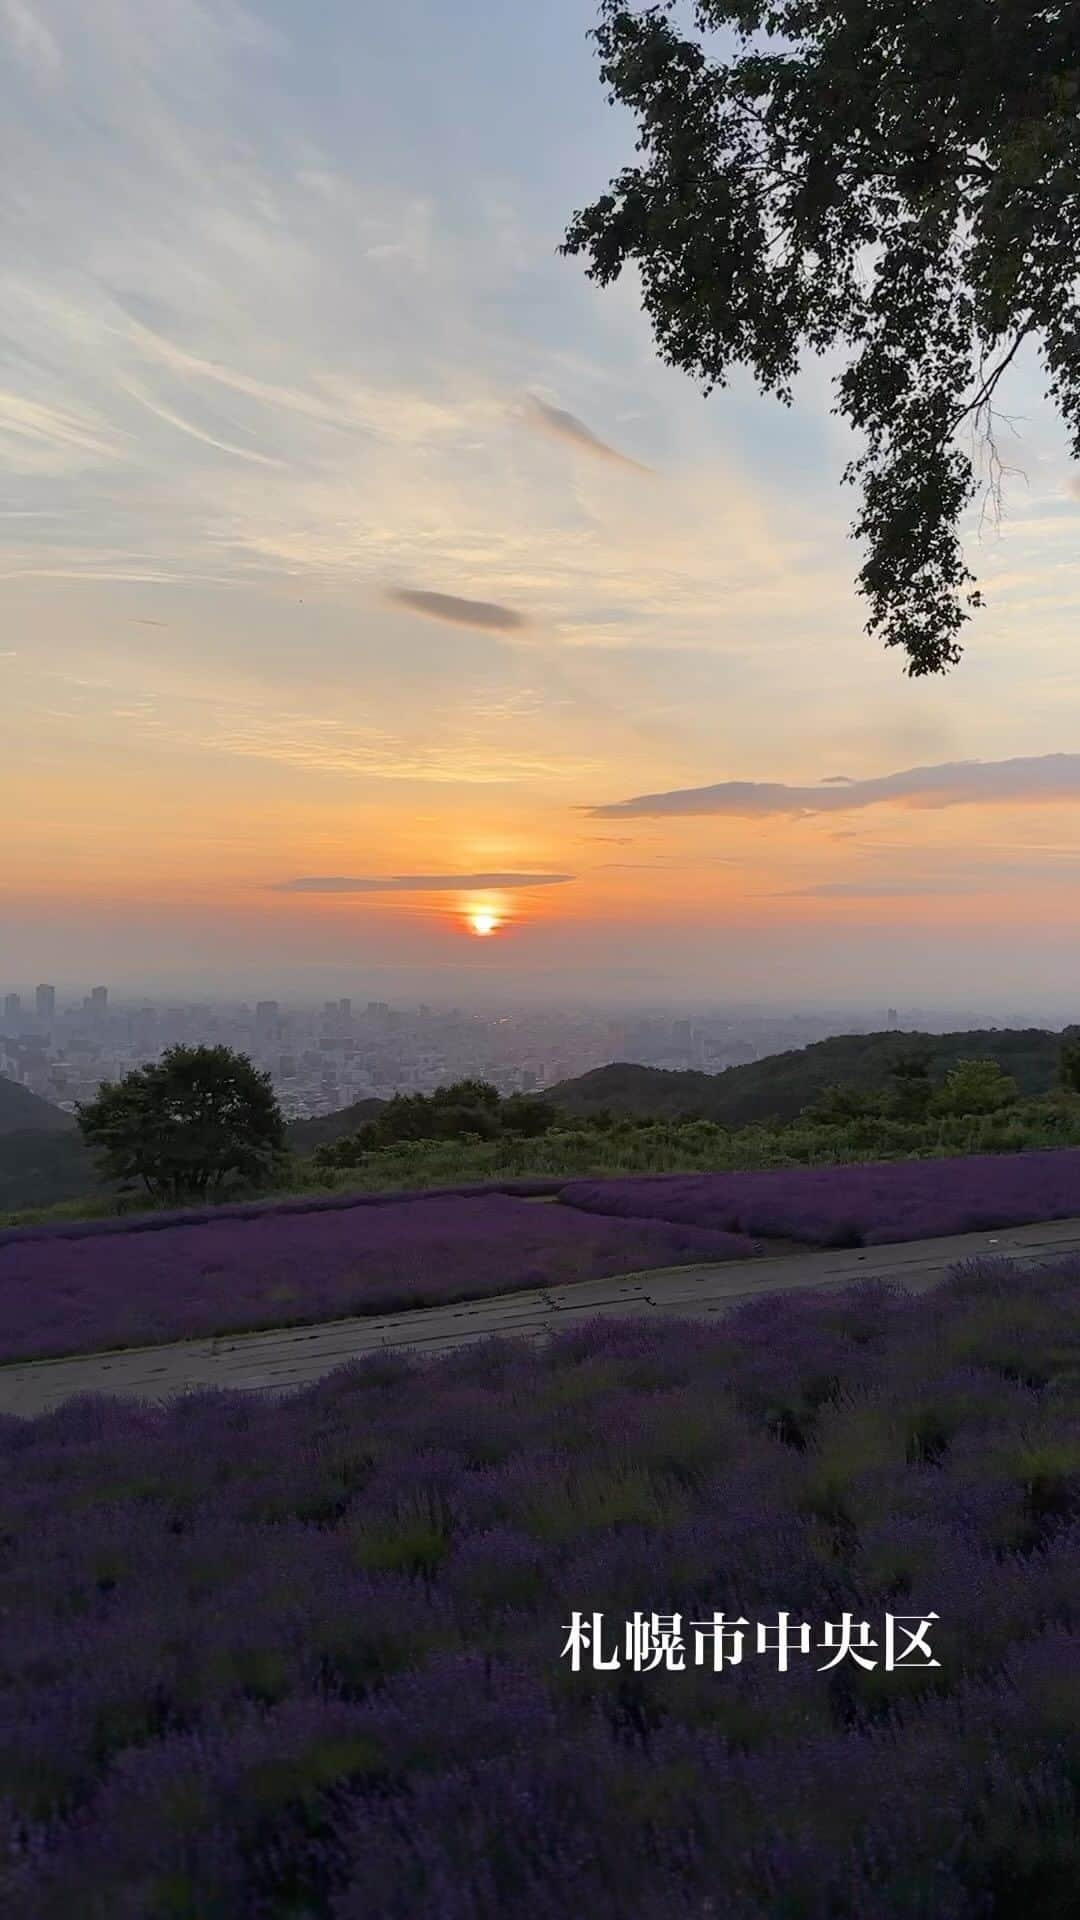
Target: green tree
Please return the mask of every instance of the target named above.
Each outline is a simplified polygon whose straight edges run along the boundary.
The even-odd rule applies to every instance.
[[[156,1063],[136,1069],[117,1082],[104,1082],[93,1101],[77,1106],[77,1122],[88,1145],[100,1156],[104,1176],[128,1188],[139,1181],[152,1198],[177,1203],[219,1196],[228,1185],[247,1188],[271,1184],[284,1166],[285,1126],[268,1075],[259,1072],[247,1057],[222,1046],[173,1046]]]
[[[1061,1086],[1071,1093],[1080,1093],[1080,1029],[1069,1028],[1063,1036],[1059,1059],[1059,1074]]]
[[[932,1111],[943,1116],[964,1116],[994,1113],[1014,1104],[1018,1098],[1017,1083],[1012,1077],[1004,1074],[998,1062],[990,1058],[960,1060],[947,1074],[943,1085],[933,1096]]]
[[[465,1078],[436,1089],[428,1098],[434,1107],[447,1106],[458,1108],[464,1107],[497,1109],[500,1103],[500,1094],[495,1086],[478,1078]],[[421,1100],[426,1096],[418,1096]]]
[[[550,1131],[556,1124],[558,1117],[555,1107],[548,1101],[537,1095],[516,1094],[509,1096],[502,1104],[498,1115],[503,1132],[529,1138],[539,1137]]]
[[[920,1123],[927,1119],[934,1094],[934,1087],[929,1074],[930,1056],[922,1052],[911,1052],[896,1057],[890,1068],[885,1110],[891,1118],[903,1121]]]
[[[812,1125],[839,1127],[853,1120],[877,1114],[877,1105],[871,1096],[854,1086],[835,1083],[825,1087],[815,1100],[806,1106],[799,1118]]]
[[[857,583],[872,612],[866,630],[905,652],[910,676],[944,671],[961,657],[957,634],[981,598],[963,558],[957,522],[978,491],[972,459],[955,441],[961,427],[986,437],[989,488],[997,509],[1003,469],[994,440],[993,395],[1022,342],[1039,340],[1049,386],[1068,430],[1072,458],[1080,460],[1080,29],[1075,1],[1054,7],[1010,0],[695,0],[695,38],[675,29],[675,1],[636,13],[622,0],[603,0],[597,39],[608,97],[636,115],[641,163],[624,169],[600,198],[573,217],[561,252],[587,256],[589,277],[607,285],[632,261],[640,268],[643,299],[663,360],[721,388],[732,364],[749,364],[761,389],[789,405],[801,349],[846,351],[835,407],[864,438],[865,450],[845,468],[844,481],[862,483],[862,511],[852,530],[868,549]],[[739,54],[713,56],[699,36],[726,32]]]

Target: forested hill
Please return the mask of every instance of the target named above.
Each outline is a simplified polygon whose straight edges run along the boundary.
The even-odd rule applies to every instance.
[[[0,1211],[26,1206],[46,1205],[80,1196],[95,1185],[92,1166],[73,1117],[10,1079],[0,1076]]]
[[[333,1113],[290,1122],[287,1128],[288,1143],[291,1150],[300,1155],[312,1154],[320,1145],[329,1144],[355,1132],[367,1122],[376,1119],[386,1104],[383,1100],[363,1099]]]
[[[0,1134],[18,1131],[33,1131],[72,1132],[76,1124],[72,1116],[9,1078],[0,1075]]]
[[[1037,1028],[974,1030],[942,1034],[891,1031],[838,1036],[716,1073],[658,1069],[630,1063],[614,1063],[556,1085],[545,1095],[564,1113],[583,1117],[600,1110],[637,1117],[675,1118],[693,1114],[730,1126],[794,1118],[831,1084],[853,1085],[867,1091],[882,1086],[899,1055],[916,1052],[929,1058],[931,1079],[938,1082],[962,1058],[991,1057],[1016,1080],[1021,1095],[1042,1095],[1056,1085],[1062,1034]]]

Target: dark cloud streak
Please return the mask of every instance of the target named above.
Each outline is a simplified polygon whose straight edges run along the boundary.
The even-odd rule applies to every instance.
[[[303,877],[279,883],[270,890],[284,893],[303,894],[321,893],[325,894],[456,891],[464,888],[512,890],[569,883],[577,876],[569,874],[546,873],[496,872],[440,875],[348,876],[325,876]]]
[[[384,598],[391,603],[432,619],[455,625],[462,625],[489,631],[512,632],[526,628],[529,624],[527,617],[513,609],[496,603],[469,599],[440,592],[408,588],[386,589]]]
[[[529,404],[532,420],[543,429],[602,459],[628,467],[643,474],[653,475],[654,469],[644,463],[624,454],[601,439],[581,420],[571,412],[550,405],[534,395],[529,395]]]
[[[582,808],[589,817],[606,819],[720,816],[757,818],[855,811],[886,803],[916,810],[936,810],[958,805],[1047,804],[1080,800],[1080,754],[1060,753],[987,762],[971,760],[910,769],[884,776],[833,784],[799,787],[777,782],[728,781],[704,787],[642,795],[624,801]]]

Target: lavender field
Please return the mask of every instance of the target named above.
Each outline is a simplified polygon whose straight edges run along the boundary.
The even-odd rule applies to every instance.
[[[1030,1152],[775,1170],[570,1181],[560,1189],[561,1203],[604,1217],[651,1219],[751,1235],[785,1237],[820,1246],[868,1245],[952,1235],[1080,1216],[1080,1150],[1067,1149]]]
[[[747,1303],[724,1326],[598,1321],[538,1351],[507,1340],[424,1363],[390,1355],[341,1370],[293,1400],[203,1394],[165,1409],[85,1399],[37,1421],[0,1420],[4,1504],[0,1537],[0,1909],[36,1920],[564,1920],[720,1920],[1072,1920],[1080,1866],[1080,1262],[1023,1273],[989,1263],[956,1270],[939,1292],[915,1302],[881,1286]],[[810,1623],[813,1643],[788,1661],[750,1647],[735,1666],[692,1659],[690,1625],[720,1612],[750,1621]],[[686,1660],[648,1665],[614,1631],[635,1612],[680,1615]],[[881,1625],[887,1613],[930,1617],[935,1665],[886,1671]],[[563,1656],[575,1610],[611,1623],[617,1664],[603,1672]],[[873,1629],[863,1663],[823,1651],[823,1624],[849,1616]]]
[[[746,1237],[658,1220],[602,1219],[508,1194],[489,1192],[222,1209],[193,1215],[151,1216],[143,1223],[97,1222],[90,1228],[14,1230],[0,1239],[0,1361],[133,1345],[428,1305],[701,1260],[714,1261],[752,1256],[756,1245]]]
[[[501,1192],[482,1187],[407,1195],[345,1195],[0,1232],[0,1361],[142,1344],[437,1304],[666,1266],[752,1256],[762,1236],[818,1246],[848,1246],[928,1238],[1080,1215],[1080,1150],[1068,1149],[1015,1154],[729,1173],[516,1182]]]

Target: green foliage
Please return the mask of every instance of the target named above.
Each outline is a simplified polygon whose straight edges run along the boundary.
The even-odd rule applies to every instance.
[[[828,1127],[839,1127],[870,1112],[878,1110],[873,1094],[862,1092],[859,1088],[834,1083],[827,1087],[819,1097],[804,1110],[803,1118],[810,1124]]]
[[[518,1094],[502,1101],[496,1087],[478,1079],[464,1079],[424,1095],[394,1095],[375,1119],[345,1137],[317,1148],[314,1162],[324,1170],[360,1166],[369,1155],[403,1143],[445,1140],[494,1140],[503,1134],[536,1137],[547,1131],[556,1120],[555,1108],[542,1099]]]
[[[512,1095],[503,1102],[498,1113],[503,1132],[518,1135],[524,1138],[537,1138],[551,1130],[558,1118],[555,1107],[548,1101],[536,1096]]]
[[[613,1063],[551,1088],[547,1097],[564,1113],[580,1121],[602,1109],[627,1117],[681,1119],[695,1112],[728,1127],[792,1122],[831,1086],[841,1085],[879,1094],[884,1088],[899,1093],[898,1071],[918,1112],[924,1096],[913,1083],[923,1077],[916,1069],[925,1062],[928,1079],[936,1086],[960,1059],[976,1057],[996,1059],[1025,1096],[1045,1095],[1060,1081],[1061,1035],[1042,1029],[986,1028],[939,1034],[888,1031],[840,1035],[715,1073],[692,1070],[664,1070],[631,1063]]]
[[[944,672],[960,658],[959,631],[981,599],[962,554],[956,526],[978,489],[971,458],[954,441],[961,426],[986,433],[995,500],[1002,470],[993,439],[993,395],[1022,341],[1040,337],[1050,390],[1067,425],[1073,458],[1080,458],[1080,336],[1075,267],[1080,198],[1080,68],[1074,7],[1038,8],[1017,0],[957,9],[956,0],[696,0],[698,35],[722,33],[741,51],[717,57],[673,26],[670,5],[636,11],[623,0],[602,0],[598,43],[608,96],[636,117],[640,159],[570,225],[562,252],[586,256],[588,276],[605,286],[633,261],[662,359],[720,388],[733,365],[749,365],[763,391],[790,405],[802,350],[847,350],[835,408],[863,438],[865,448],[843,475],[862,484],[862,511],[852,530],[868,549],[857,583],[872,612],[866,630],[903,651],[910,676]]]
[[[247,1058],[223,1046],[175,1046],[166,1050],[159,1061],[102,1085],[95,1099],[77,1108],[78,1123],[86,1144],[100,1156],[104,1177],[128,1189],[139,1181],[151,1199],[176,1204],[220,1196],[229,1188],[252,1188],[271,1184],[283,1169],[285,1129],[268,1074],[259,1073]]]
[[[920,1123],[928,1118],[934,1094],[934,1087],[930,1075],[930,1054],[923,1052],[910,1052],[898,1057],[891,1066],[887,1086],[885,1111],[898,1120]]]
[[[1060,1054],[1060,1080],[1062,1087],[1072,1093],[1080,1093],[1080,1030],[1070,1027],[1063,1036]]]
[[[944,1086],[933,1097],[932,1108],[937,1114],[962,1116],[993,1113],[1015,1104],[1019,1094],[1015,1080],[1004,1074],[996,1061],[981,1059],[961,1060],[947,1075]]]
[[[588,1110],[572,1119],[546,1097],[518,1095],[500,1101],[494,1089],[476,1095],[477,1081],[440,1089],[438,1096],[408,1096],[380,1105],[377,1121],[307,1157],[275,1162],[278,1192],[410,1190],[531,1176],[558,1179],[590,1175],[786,1167],[1080,1145],[1080,1094],[1066,1084],[1053,1085],[1049,1065],[1063,1050],[1056,1035],[1005,1031],[940,1037],[921,1048],[897,1048],[895,1035],[851,1036],[758,1064],[771,1071],[778,1061],[790,1073],[801,1058],[805,1080],[821,1089],[792,1117],[727,1127],[712,1119]],[[144,1181],[144,1198],[108,1199],[101,1194],[53,1208],[0,1214],[0,1225],[30,1224],[34,1219],[79,1218],[152,1202],[175,1205],[178,1190],[166,1181],[153,1188]],[[865,1073],[863,1082],[828,1081],[808,1057],[822,1051],[829,1062],[851,1061]],[[636,1068],[634,1086],[680,1087],[687,1075]],[[992,1045],[1002,1059],[966,1053],[961,1042]],[[1016,1061],[1017,1076],[1005,1074],[1000,1060]],[[199,1197],[223,1197],[220,1183]],[[1046,1090],[1024,1099],[1032,1082]],[[608,1087],[618,1068],[598,1076]]]
[[[478,1078],[466,1078],[437,1089],[428,1096],[415,1096],[420,1100],[426,1099],[430,1106],[436,1109],[444,1107],[455,1108],[496,1110],[500,1103],[500,1095],[493,1085]]]

